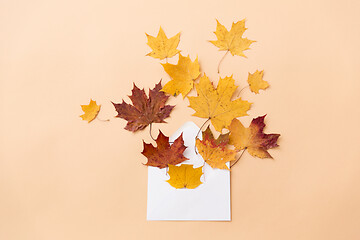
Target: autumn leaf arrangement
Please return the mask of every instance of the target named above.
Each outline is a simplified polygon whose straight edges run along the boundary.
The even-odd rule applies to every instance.
[[[189,56],[183,56],[177,48],[180,41],[180,33],[168,39],[161,26],[156,37],[146,34],[149,47],[153,50],[146,55],[166,62],[160,63],[165,71],[172,79],[163,86],[161,80],[150,90],[148,95],[134,83],[132,93],[129,97],[132,104],[126,103],[123,99],[121,103],[112,103],[117,113],[116,117],[127,121],[125,129],[134,133],[148,127],[152,140],[156,142],[156,146],[150,143],[143,142],[143,149],[142,153],[147,159],[147,166],[156,167],[161,169],[166,168],[170,178],[167,182],[174,188],[181,188],[194,189],[203,183],[200,179],[203,174],[203,167],[207,163],[210,167],[228,171],[236,164],[246,150],[252,157],[265,158],[272,158],[268,150],[278,146],[277,141],[281,134],[264,134],[265,125],[264,120],[266,115],[254,118],[247,129],[240,121],[239,117],[248,116],[247,112],[253,104],[234,94],[237,89],[233,76],[220,77],[216,89],[213,82],[206,75],[201,73],[198,57],[193,62]],[[180,94],[190,102],[189,107],[195,111],[194,116],[206,119],[196,136],[196,153],[201,155],[204,160],[204,165],[195,169],[192,165],[182,163],[188,160],[183,154],[186,149],[182,135],[170,143],[169,138],[160,131],[156,139],[151,135],[152,123],[165,123],[165,119],[169,117],[174,107],[166,104],[170,96],[178,97]],[[243,37],[245,29],[245,19],[232,24],[229,32],[218,20],[215,33],[217,40],[209,41],[225,53],[218,66],[218,73],[220,73],[220,66],[223,59],[229,52],[233,55],[245,57],[244,51],[249,49],[250,45],[255,42]],[[258,94],[269,87],[268,81],[263,80],[263,70],[248,74],[248,85],[241,89],[239,94],[248,87],[252,93]],[[83,114],[82,119],[90,122],[97,118],[101,106],[91,99],[89,105],[82,105]],[[168,59],[178,55],[178,64],[168,64]],[[219,134],[216,139],[210,128],[210,123]],[[195,88],[196,96],[187,96]],[[202,140],[198,137],[202,130]],[[210,122],[209,126],[204,130],[205,125]],[[223,134],[224,128],[227,133]]]

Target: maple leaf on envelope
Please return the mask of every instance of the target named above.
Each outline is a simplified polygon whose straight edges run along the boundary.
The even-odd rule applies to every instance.
[[[205,162],[213,168],[225,169],[230,170],[226,164],[228,162],[235,160],[236,151],[227,148],[227,144],[229,143],[229,133],[225,134],[221,134],[217,139],[215,139],[209,127],[202,133],[203,139],[196,139],[196,146],[200,154],[203,158]]]
[[[241,150],[246,149],[252,156],[262,158],[272,158],[270,154],[269,154],[267,150],[278,146],[277,141],[280,135],[281,134],[266,134],[262,132],[265,126],[264,120],[265,116],[258,117],[252,120],[251,124],[250,124],[249,128],[245,128],[242,124],[238,119],[234,119],[231,124],[229,128],[230,132],[230,144],[234,145],[237,150]]]
[[[198,117],[207,118],[211,120],[211,122],[217,131],[221,132],[222,129],[228,127],[234,118],[243,116],[247,115],[247,111],[250,109],[251,103],[244,101],[240,98],[232,101],[231,99],[234,92],[238,87],[234,84],[235,80],[231,77],[220,78],[217,88],[215,89],[212,83],[206,75],[204,76],[200,78],[200,82],[195,85],[197,93],[197,97],[188,97],[190,103],[189,107],[193,108],[196,112],[192,115]]]
[[[200,177],[201,177],[203,173],[202,171],[202,167],[197,168],[193,168],[193,165],[185,164],[179,165],[181,166],[176,166],[169,164],[169,169],[168,174],[170,175],[170,179],[166,181],[175,188],[179,189],[184,188],[193,189],[199,186],[199,185],[203,183],[200,181]]]
[[[80,116],[83,120],[88,121],[88,123],[89,123],[94,120],[97,116],[100,110],[101,105],[97,105],[96,102],[91,99],[89,105],[81,105],[81,107],[84,112],[84,114]]]
[[[198,78],[200,74],[200,66],[198,62],[198,58],[197,57],[193,63],[189,56],[185,57],[179,54],[179,59],[177,65],[167,63],[162,65],[164,69],[169,75],[171,77],[171,81],[170,81],[163,87],[162,91],[175,96],[181,94],[183,95],[183,99],[193,88],[194,80]]]
[[[174,106],[166,105],[165,104],[169,97],[164,94],[166,93],[159,91],[162,89],[161,80],[154,88],[149,90],[149,97],[148,99],[143,88],[141,91],[135,84],[132,91],[132,95],[129,97],[133,104],[131,105],[123,101],[123,102],[118,104],[112,102],[118,114],[116,117],[124,119],[128,121],[127,126],[126,124],[125,129],[133,132],[144,129],[147,126],[152,123],[165,123],[164,119],[166,119],[170,114]]]
[[[184,145],[184,141],[182,135],[182,134],[174,141],[172,145],[169,144],[169,137],[165,136],[160,130],[159,134],[156,140],[157,147],[155,147],[151,144],[146,144],[148,143],[143,142],[143,148],[142,154],[148,158],[148,162],[144,165],[151,166],[161,168],[165,168],[170,164],[175,165],[181,163],[186,160],[188,160],[183,154],[186,148]]]
[[[245,26],[245,19],[242,20],[232,24],[231,30],[229,32],[217,19],[217,27],[215,32],[214,32],[218,40],[214,41],[209,41],[219,48],[220,51],[230,51],[230,52],[233,56],[236,55],[246,57],[243,52],[244,51],[248,49],[251,44],[255,41],[244,38],[242,36],[246,29]]]
[[[169,39],[167,37],[164,32],[162,28],[160,27],[158,34],[156,38],[147,34],[146,35],[148,40],[147,44],[154,50],[146,55],[155,58],[159,58],[160,60],[172,57],[181,51],[177,49],[176,49],[179,43],[180,39],[180,33]]]
[[[269,83],[267,81],[263,80],[263,71],[260,71],[256,70],[253,74],[249,73],[248,76],[248,80],[247,80],[251,91],[257,94],[258,94],[260,89],[264,90],[269,87]]]

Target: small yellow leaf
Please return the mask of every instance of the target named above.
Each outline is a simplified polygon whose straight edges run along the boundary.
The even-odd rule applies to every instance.
[[[147,34],[146,35],[148,40],[147,44],[154,50],[146,55],[155,58],[159,58],[160,60],[172,57],[181,51],[177,49],[176,49],[179,43],[180,39],[180,32],[176,35],[169,39],[167,37],[164,32],[162,28],[160,26],[160,29],[156,38]]]
[[[209,41],[219,48],[220,51],[230,51],[230,52],[233,56],[236,55],[246,57],[243,52],[244,51],[248,49],[251,44],[256,41],[254,41],[246,38],[242,38],[242,36],[246,29],[245,26],[245,19],[242,20],[232,24],[231,30],[229,32],[217,19],[217,27],[215,32],[214,32],[218,40],[214,41]]]
[[[84,114],[80,116],[83,120],[88,121],[88,123],[95,119],[98,114],[98,113],[100,110],[101,105],[97,105],[96,102],[91,99],[89,105],[81,105],[81,107],[84,112]]]
[[[269,87],[269,83],[267,81],[263,80],[263,70],[261,71],[256,70],[253,74],[249,73],[248,78],[248,83],[250,87],[250,90],[255,93],[258,94],[260,89],[262,89],[264,90]]]
[[[239,98],[233,101],[231,99],[234,92],[238,87],[234,84],[235,80],[231,77],[220,78],[217,88],[215,89],[212,83],[206,75],[204,76],[200,78],[200,82],[195,85],[197,93],[197,97],[188,97],[190,103],[190,107],[197,111],[192,115],[198,117],[207,118],[211,120],[211,122],[217,131],[221,132],[222,129],[228,127],[233,119],[239,117],[248,115],[247,112],[252,104]]]
[[[177,65],[167,63],[162,65],[164,69],[169,75],[172,79],[163,87],[162,91],[175,96],[181,94],[183,95],[183,99],[192,89],[194,84],[194,80],[197,79],[200,74],[200,66],[198,62],[198,58],[197,57],[193,63],[189,56],[185,57],[179,54],[179,59]]]
[[[170,179],[166,181],[172,186],[177,189],[184,188],[193,189],[199,186],[202,182],[201,183],[200,178],[202,175],[202,167],[197,168],[193,168],[193,165],[185,164],[180,165],[182,166],[177,166],[169,164],[169,170],[168,172],[170,176]]]

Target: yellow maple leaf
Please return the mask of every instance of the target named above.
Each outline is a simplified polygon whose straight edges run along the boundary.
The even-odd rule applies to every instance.
[[[220,135],[217,139],[215,139],[209,127],[202,133],[203,139],[196,139],[196,146],[200,154],[203,158],[205,162],[211,166],[212,168],[216,168],[229,170],[228,166],[225,163],[235,160],[236,151],[226,148],[229,141],[229,133]]]
[[[231,99],[234,92],[238,87],[234,84],[235,80],[231,77],[220,78],[217,88],[215,89],[212,83],[206,75],[204,76],[200,78],[200,82],[195,85],[197,93],[197,97],[188,97],[190,103],[189,107],[193,108],[196,112],[192,115],[198,117],[207,118],[209,119],[217,131],[221,132],[222,129],[228,127],[233,119],[239,117],[248,115],[247,112],[250,108],[251,104],[247,101],[244,101],[240,98],[233,101]]]
[[[160,60],[172,57],[181,51],[177,49],[176,49],[179,43],[180,39],[180,33],[168,39],[164,32],[162,28],[160,27],[158,34],[156,38],[147,34],[146,32],[146,35],[148,40],[147,44],[154,50],[146,55],[155,58],[159,58]]]
[[[248,78],[248,80],[247,80],[251,91],[257,94],[258,94],[260,89],[262,89],[264,90],[269,87],[269,83],[267,81],[263,80],[263,70],[261,71],[256,70],[253,74],[249,73]]]
[[[80,116],[83,120],[88,121],[88,123],[95,119],[98,114],[98,113],[100,110],[101,105],[97,105],[96,102],[91,99],[89,105],[81,105],[81,107],[84,112],[84,114]]]
[[[219,48],[220,51],[230,51],[230,52],[233,56],[236,55],[246,57],[243,52],[244,51],[248,49],[251,44],[256,41],[241,37],[247,28],[245,28],[245,19],[242,20],[232,24],[231,30],[229,32],[217,19],[217,27],[215,32],[214,32],[218,40],[214,41],[209,41]]]
[[[179,54],[179,59],[177,65],[167,63],[162,65],[164,69],[169,75],[172,79],[163,87],[162,91],[175,96],[181,94],[183,95],[183,99],[190,92],[194,84],[194,80],[198,78],[200,74],[200,66],[198,62],[198,58],[197,57],[193,63],[189,56],[185,57]]]
[[[177,189],[184,188],[193,189],[199,186],[202,182],[201,183],[200,178],[202,175],[202,167],[197,168],[193,168],[193,165],[185,164],[180,165],[182,166],[177,166],[169,164],[169,170],[168,172],[170,176],[170,179],[166,181],[172,186]]]

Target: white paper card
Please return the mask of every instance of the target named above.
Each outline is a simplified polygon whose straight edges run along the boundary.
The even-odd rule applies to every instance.
[[[194,189],[175,189],[166,181],[170,178],[166,173],[166,169],[161,169],[154,167],[148,167],[148,188],[147,211],[147,220],[170,220],[193,221],[231,221],[230,198],[230,171],[226,170],[216,169],[211,168],[207,163],[203,168],[204,173],[200,180],[204,183]],[[200,167],[205,163],[200,154],[195,154],[195,137],[200,129],[192,122],[187,122],[170,137],[169,141],[172,142],[183,133],[184,144],[187,148],[183,155],[190,160],[182,162],[185,164],[193,164],[195,168]],[[199,139],[203,135],[200,132]]]

